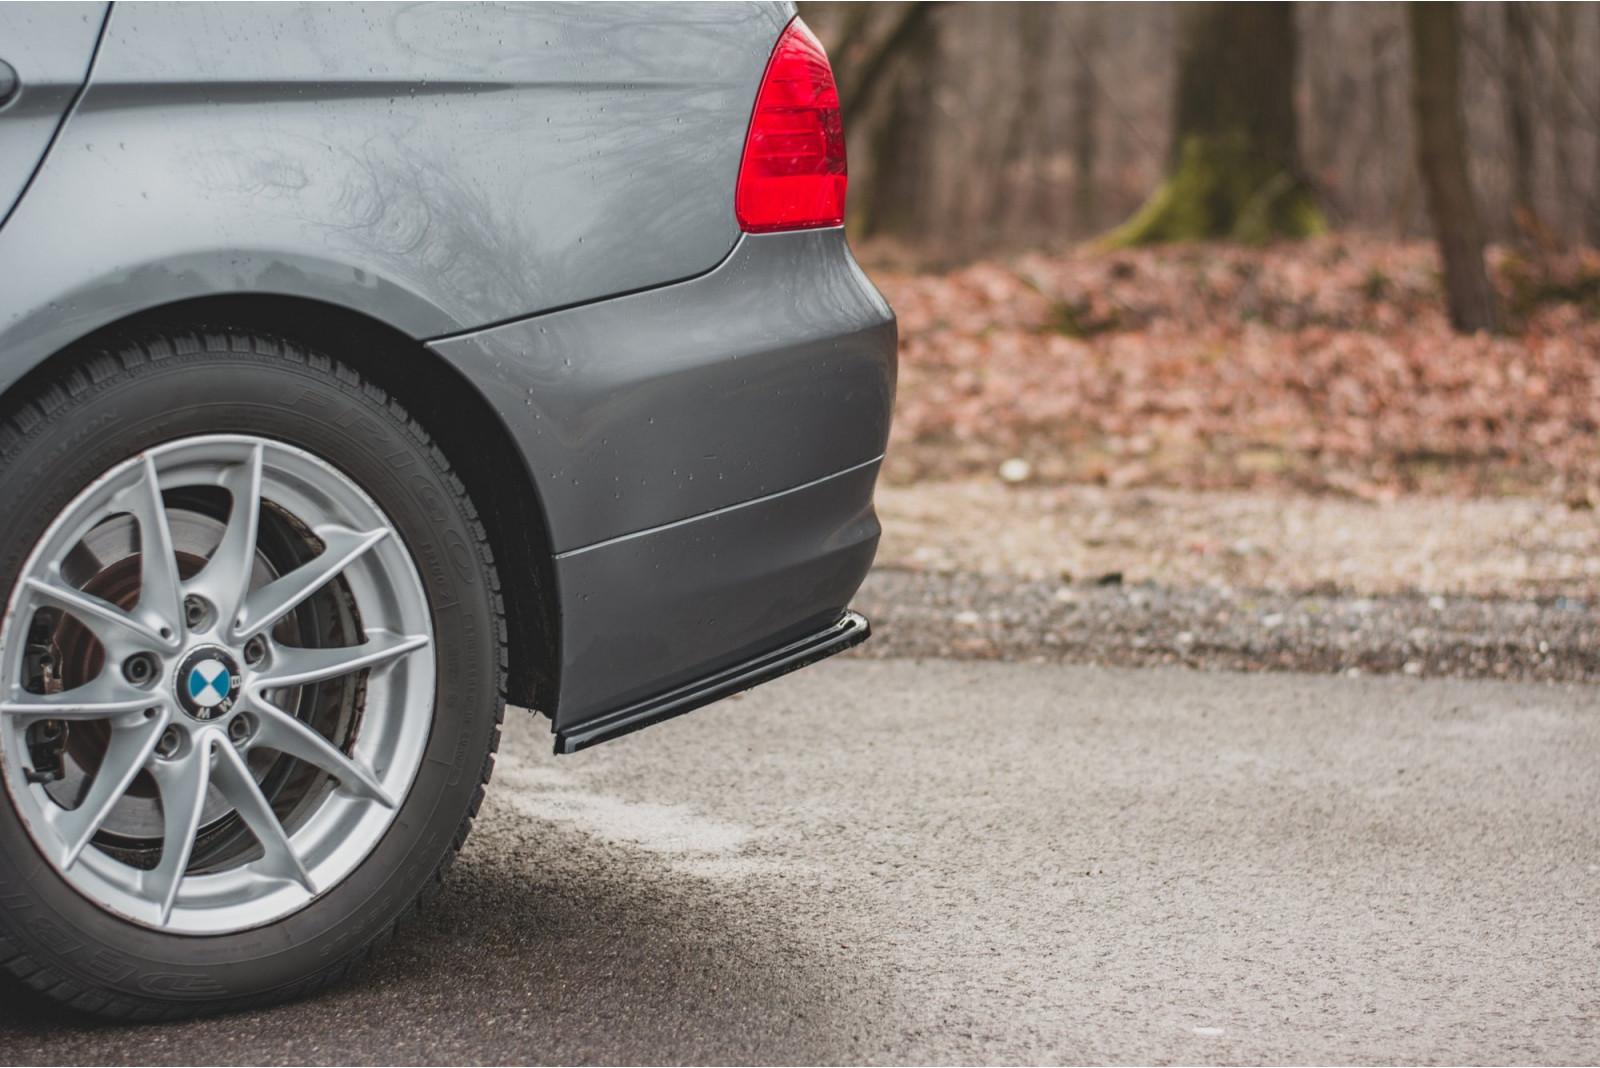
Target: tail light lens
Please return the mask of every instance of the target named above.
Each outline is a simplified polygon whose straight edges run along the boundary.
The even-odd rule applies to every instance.
[[[847,180],[846,154],[838,92],[824,48],[798,16],[785,29],[771,55],[757,97],[746,141],[736,190],[735,211],[743,231],[762,232],[834,226],[843,223]]]

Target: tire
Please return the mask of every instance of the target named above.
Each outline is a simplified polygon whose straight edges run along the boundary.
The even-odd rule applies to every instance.
[[[382,391],[331,359],[268,337],[210,333],[145,339],[85,359],[0,412],[0,501],[29,503],[0,512],[0,584],[8,603],[0,647],[0,969],[41,993],[109,1018],[165,1019],[284,1001],[334,982],[381,947],[430,899],[465,839],[491,773],[504,708],[505,634],[499,585],[484,531],[462,486],[422,428]]]

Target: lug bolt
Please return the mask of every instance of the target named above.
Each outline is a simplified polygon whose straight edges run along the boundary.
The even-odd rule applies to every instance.
[[[52,720],[44,720],[33,725],[28,737],[29,745],[53,745],[61,740],[64,734],[61,722]]]
[[[129,657],[124,661],[123,668],[125,678],[136,685],[148,685],[156,676],[157,668],[153,657],[146,653],[140,653]]]
[[[156,754],[165,759],[170,759],[176,755],[181,745],[181,737],[179,731],[173,727],[168,727],[163,733],[156,746]]]
[[[267,643],[265,638],[259,635],[250,640],[246,645],[243,651],[243,656],[246,663],[253,666],[259,664],[265,657],[267,649]]]
[[[184,601],[184,609],[186,625],[192,630],[197,630],[205,623],[208,613],[205,603],[196,596],[187,596]]]
[[[229,723],[228,730],[231,741],[236,745],[240,745],[249,740],[253,733],[253,725],[246,715],[238,715]]]

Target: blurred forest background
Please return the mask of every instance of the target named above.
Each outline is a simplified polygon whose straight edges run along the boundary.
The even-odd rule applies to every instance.
[[[828,48],[839,84],[850,152],[849,228],[861,258],[902,316],[902,398],[888,472],[897,481],[981,475],[1019,480],[1217,488],[1278,486],[1383,498],[1409,492],[1555,495],[1579,508],[1600,496],[1600,3],[1087,4],[806,2],[800,11]]]
[[[896,238],[926,262],[950,262],[1015,249],[1061,249],[1110,229],[1130,216],[1164,177],[1172,150],[1180,4],[803,2],[802,15],[827,46],[841,89],[850,148],[852,225],[858,236]],[[1466,121],[1470,169],[1491,238],[1504,242],[1519,237],[1519,197],[1555,238],[1600,244],[1600,3],[1475,3],[1457,5],[1461,40],[1460,98]],[[1405,3],[1311,3],[1289,6],[1297,52],[1292,91],[1304,171],[1333,227],[1400,237],[1428,236],[1430,228],[1412,140],[1410,43]],[[1242,39],[1227,61],[1247,66],[1263,62]]]

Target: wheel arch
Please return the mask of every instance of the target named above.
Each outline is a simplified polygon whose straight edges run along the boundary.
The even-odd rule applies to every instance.
[[[553,714],[561,661],[557,588],[548,524],[538,492],[508,428],[480,392],[462,372],[416,339],[362,312],[302,297],[267,295],[221,295],[184,300],[141,311],[101,327],[51,355],[5,389],[0,408],[9,408],[10,399],[29,396],[90,354],[130,335],[228,329],[272,335],[333,356],[396,399],[428,432],[462,480],[487,530],[501,583],[511,657],[507,677],[509,701]]]

